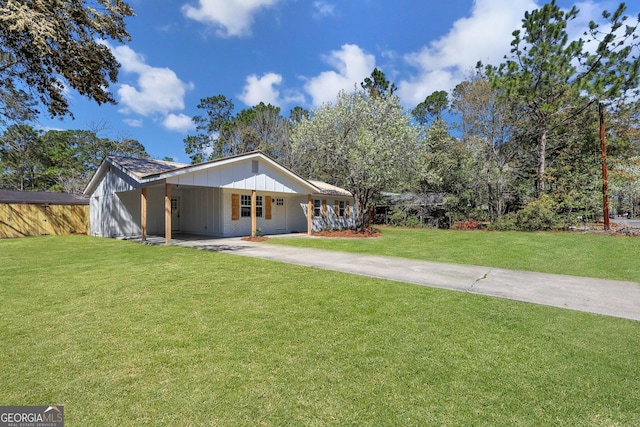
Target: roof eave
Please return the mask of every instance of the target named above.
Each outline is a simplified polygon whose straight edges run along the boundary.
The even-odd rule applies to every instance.
[[[85,188],[83,194],[88,196],[92,194],[95,188],[107,169],[107,164],[108,158],[104,158],[99,167],[93,175],[91,179]]]

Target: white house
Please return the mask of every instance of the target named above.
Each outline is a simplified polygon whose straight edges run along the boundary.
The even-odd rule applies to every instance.
[[[90,196],[90,235],[112,237],[139,236],[146,240],[147,234],[165,235],[168,245],[174,232],[221,237],[256,235],[257,228],[265,235],[286,233],[319,231],[326,228],[348,228],[354,225],[354,199],[348,191],[322,182],[305,180],[261,152],[251,152],[244,154],[193,165],[165,161],[124,157],[109,157],[104,160],[85,189],[84,194]]]

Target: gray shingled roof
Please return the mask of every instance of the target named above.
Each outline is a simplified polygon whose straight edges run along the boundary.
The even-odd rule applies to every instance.
[[[312,180],[308,181],[321,190],[321,194],[331,195],[346,196],[351,197],[352,195],[350,192],[344,189],[327,183],[322,181]]]
[[[47,204],[70,205],[89,205],[89,198],[85,196],[66,193],[46,192],[14,191],[12,190],[0,190],[0,203],[11,204]]]
[[[188,165],[182,163],[151,159],[146,159],[118,156],[109,157],[112,162],[117,164],[122,168],[132,174],[140,178],[151,175],[158,174],[180,168]]]

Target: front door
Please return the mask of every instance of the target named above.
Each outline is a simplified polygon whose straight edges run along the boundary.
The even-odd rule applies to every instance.
[[[275,206],[274,213],[276,225],[276,230],[286,230],[286,213],[285,198],[275,198]]]
[[[171,227],[172,231],[180,231],[180,199],[176,197],[171,199]]]

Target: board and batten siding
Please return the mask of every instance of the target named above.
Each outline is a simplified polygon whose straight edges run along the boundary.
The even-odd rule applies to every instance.
[[[306,211],[306,196],[280,194],[265,192],[257,192],[257,196],[262,196],[263,200],[263,216],[257,218],[256,226],[261,229],[264,234],[278,234],[296,232],[305,233],[307,228]],[[240,200],[242,195],[251,196],[251,191],[240,191],[225,189],[223,192],[223,200],[224,208],[222,214],[223,232],[225,236],[248,236],[251,232],[251,218],[240,216]],[[280,220],[277,216],[277,204],[273,201],[279,198],[284,199],[285,206],[284,207],[285,217],[284,228],[279,228]],[[267,199],[271,200],[271,218],[268,218],[269,209]],[[237,202],[233,201],[237,198]]]
[[[306,194],[310,191],[303,187],[292,177],[288,177],[268,163],[257,160],[247,159],[247,160],[227,165],[222,165],[215,168],[199,170],[174,176],[167,177],[167,183],[192,186],[213,187],[219,187],[224,189],[249,190],[255,190],[259,192],[269,192],[295,194]],[[253,163],[257,161],[257,168]]]
[[[222,207],[222,190],[219,188],[186,188],[179,193],[175,192],[177,197],[181,197],[179,206],[180,214],[180,231],[187,233],[215,236],[222,236],[222,219],[221,215]],[[172,197],[175,195],[172,190]]]
[[[135,196],[130,193],[137,193],[138,183],[130,177],[115,167],[110,167],[91,195],[90,200],[90,235],[112,237],[140,234],[140,218],[139,195],[137,199],[137,219],[135,212],[130,212],[131,208],[136,209],[133,205]]]
[[[355,223],[355,212],[351,198],[326,195],[314,195],[313,200],[320,200],[320,216],[313,216],[312,231],[317,232],[328,229],[347,229],[353,227]],[[339,217],[339,205],[340,201],[345,202],[345,213],[343,217]]]

